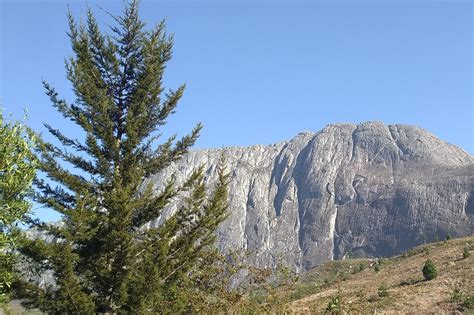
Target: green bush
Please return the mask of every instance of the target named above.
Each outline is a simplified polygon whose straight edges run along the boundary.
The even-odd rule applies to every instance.
[[[364,271],[367,267],[367,263],[363,262],[360,263],[356,266],[354,268],[352,272],[352,274],[354,274]]]
[[[424,268],[423,266],[422,271],[422,272],[425,279],[426,280],[428,281],[436,278],[438,274],[437,271],[437,270],[433,262],[429,259],[425,262]]]
[[[462,289],[461,289],[457,287],[453,289],[453,293],[451,297],[451,300],[457,304],[459,305],[458,309],[461,311],[474,309],[474,295],[472,294],[465,294]]]
[[[470,310],[474,309],[474,295],[470,295],[466,296],[461,306],[465,309],[469,309]]]
[[[383,283],[379,286],[378,291],[378,296],[381,297],[385,297],[389,296],[389,294],[388,287],[384,284]]]
[[[331,298],[331,299],[327,305],[325,311],[332,314],[336,314],[342,312],[342,306],[343,300],[342,302],[342,298],[339,293],[338,295],[335,296]]]
[[[374,266],[374,271],[377,272],[381,271],[380,270],[380,266],[381,265],[377,264]]]

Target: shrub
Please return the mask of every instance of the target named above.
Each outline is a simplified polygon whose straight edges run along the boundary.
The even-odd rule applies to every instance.
[[[331,298],[331,299],[327,305],[325,311],[331,313],[331,314],[336,313],[336,314],[342,312],[342,306],[343,300],[342,302],[342,298],[339,293],[338,295],[335,296]]]
[[[388,287],[384,284],[383,283],[379,286],[378,291],[378,296],[381,297],[385,297],[389,296],[389,294]]]
[[[466,245],[466,247],[464,247],[463,252],[463,259],[466,259],[471,256],[470,255],[469,249]]]
[[[380,270],[380,266],[381,265],[377,264],[374,266],[374,271],[377,272],[381,271]]]
[[[423,266],[422,271],[422,272],[425,279],[426,280],[428,281],[436,278],[438,274],[437,275],[437,270],[433,262],[429,259],[425,262],[424,268]]]
[[[451,297],[452,301],[459,305],[458,309],[461,311],[474,309],[474,295],[472,294],[465,294],[462,289],[461,289],[457,287],[453,289],[453,293]]]
[[[470,310],[474,309],[474,295],[470,295],[466,296],[461,306],[465,309],[469,309]]]
[[[353,268],[352,274],[355,274],[363,271],[367,268],[367,264],[364,262],[359,263],[354,269]]]

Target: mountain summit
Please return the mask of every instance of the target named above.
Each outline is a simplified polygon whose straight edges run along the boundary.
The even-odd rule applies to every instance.
[[[315,133],[307,132],[301,133],[291,140],[268,146],[234,147],[193,151],[164,171],[146,180],[156,182],[156,188],[174,173],[179,180],[186,177],[198,166],[205,165],[209,181],[212,185],[221,151],[225,151],[231,176],[229,217],[218,229],[218,245],[221,250],[242,249],[251,252],[247,262],[263,266],[273,266],[280,261],[301,272],[328,261],[353,256],[391,256],[422,243],[444,238],[448,235],[457,236],[472,235],[474,231],[474,157],[463,150],[439,139],[427,131],[417,127],[404,125],[386,125],[380,122],[366,122],[359,124],[332,124]],[[167,211],[172,211],[178,204],[171,204]],[[159,220],[149,224],[159,224]]]

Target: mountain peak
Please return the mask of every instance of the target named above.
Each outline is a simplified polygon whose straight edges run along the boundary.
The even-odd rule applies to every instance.
[[[341,123],[328,125],[319,132],[301,132],[291,140],[268,146],[234,147],[224,148],[227,156],[228,169],[231,174],[229,216],[218,230],[218,245],[221,250],[246,250],[250,252],[248,263],[264,266],[275,266],[279,260],[297,270],[306,270],[329,260],[340,259],[350,252],[358,256],[387,256],[396,254],[421,243],[450,235],[461,236],[471,234],[474,228],[474,158],[463,150],[440,139],[422,128],[401,124],[387,125],[377,120],[357,124]],[[170,175],[175,173],[178,181],[183,180],[198,166],[205,165],[208,184],[216,178],[216,166],[221,155],[221,149],[191,151],[181,160],[147,180],[154,182],[158,191]],[[173,203],[165,212],[162,219],[152,224],[159,224],[180,205]]]

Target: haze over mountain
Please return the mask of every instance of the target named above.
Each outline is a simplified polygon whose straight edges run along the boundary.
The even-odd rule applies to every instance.
[[[330,260],[345,258],[350,252],[357,256],[387,256],[396,254],[421,243],[445,238],[448,234],[454,236],[472,235],[474,230],[474,157],[460,148],[443,141],[421,128],[404,125],[386,125],[380,122],[366,122],[359,124],[332,124],[317,132],[302,132],[291,140],[268,146],[235,147],[192,151],[179,162],[147,180],[156,182],[156,188],[174,173],[180,181],[200,165],[205,165],[208,183],[215,179],[216,166],[222,151],[225,151],[231,176],[229,217],[218,230],[218,245],[221,250],[242,249],[252,252],[247,261],[262,266],[274,266],[279,260],[299,271],[304,271]],[[169,206],[162,219],[177,206],[176,202]],[[150,224],[159,224],[159,220]]]

